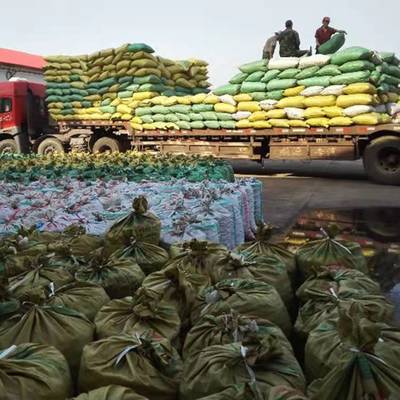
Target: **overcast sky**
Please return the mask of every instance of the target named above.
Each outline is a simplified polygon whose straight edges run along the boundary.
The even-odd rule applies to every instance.
[[[116,47],[127,42],[145,42],[151,45],[160,56],[178,59],[194,57],[209,61],[211,82],[215,85],[223,84],[236,72],[239,65],[261,58],[262,49],[265,41],[273,32],[282,28],[286,19],[293,19],[301,38],[303,49],[314,44],[314,33],[324,16],[330,16],[334,27],[348,31],[347,45],[359,45],[378,50],[394,51],[400,55],[400,33],[399,28],[400,0],[337,0],[333,1],[299,0],[270,1],[266,0],[185,0],[19,0],[2,2],[1,40],[0,46],[40,54],[72,54],[89,53],[103,48]]]

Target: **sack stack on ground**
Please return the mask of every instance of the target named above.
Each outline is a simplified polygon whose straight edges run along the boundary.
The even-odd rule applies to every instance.
[[[359,47],[351,47],[330,55],[318,54],[310,57],[273,59],[268,62],[263,60],[240,66],[240,72],[231,79],[228,85],[221,86],[212,92],[225,102],[229,101],[236,123],[236,128],[267,128],[274,127],[287,128],[330,127],[349,126],[354,124],[363,125],[373,125],[391,122],[395,103],[399,100],[400,70],[397,59],[394,54],[383,53],[377,54],[367,49]]]

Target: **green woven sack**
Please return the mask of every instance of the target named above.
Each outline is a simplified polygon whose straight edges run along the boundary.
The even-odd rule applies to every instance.
[[[233,77],[231,79],[229,82],[231,84],[240,84],[244,82],[249,75],[250,74],[240,72]]]
[[[151,116],[153,117],[152,118],[154,122],[165,122],[165,115],[163,114],[155,114]]]
[[[273,79],[277,78],[280,73],[281,73],[281,70],[276,70],[276,69],[274,70],[268,70],[265,74],[263,78],[262,77],[261,82],[267,83]]]
[[[220,129],[221,125],[220,126],[220,122],[212,120],[210,121],[208,121],[207,120],[203,122],[206,128],[213,129]]]
[[[318,71],[320,70],[320,67],[316,66],[311,66],[300,71],[296,76],[296,78],[297,80],[308,79],[316,76]]]
[[[262,71],[258,71],[251,73],[245,80],[245,82],[260,82],[263,77],[264,77],[265,73]]]
[[[384,62],[398,66],[400,65],[400,59],[396,57],[395,53],[389,52],[381,52],[377,54],[382,60]]]
[[[119,92],[118,94],[118,98],[127,99],[127,98],[131,98],[133,94],[133,91],[126,90],[126,91]]]
[[[235,129],[236,127],[235,121],[231,120],[231,121],[224,120],[226,121],[220,121],[219,123],[221,128],[224,129]]]
[[[275,91],[271,91],[266,93],[267,99],[273,100],[277,100],[277,101],[281,100],[284,96],[284,91],[282,90],[277,90]]]
[[[347,73],[337,76],[331,77],[330,82],[331,85],[348,85],[353,83],[368,82],[371,74],[370,71],[360,71],[358,72]]]
[[[195,104],[191,106],[193,107],[192,108],[193,112],[199,113],[203,112],[212,111],[214,110],[214,106],[211,104]]]
[[[140,116],[140,117],[143,123],[149,123],[149,124],[154,122],[153,117],[152,119],[152,115],[144,115]]]
[[[128,45],[127,50],[129,52],[137,52],[141,51],[147,53],[154,53],[154,49],[150,46],[144,43],[134,43]]]
[[[290,88],[295,87],[297,82],[296,79],[275,79],[270,81],[267,85],[267,91],[284,90]],[[255,91],[263,91],[261,90],[252,90]]]
[[[324,66],[320,69],[313,75],[317,76],[336,76],[341,74],[342,72],[339,66],[331,64]]]
[[[124,76],[126,77],[122,77],[118,78],[118,83],[122,84],[127,82],[131,83],[132,82],[134,78],[129,76]]]
[[[233,119],[232,114],[228,113],[220,112],[216,112],[217,117],[219,121],[232,121]]]
[[[191,111],[191,106],[187,105],[176,104],[178,105],[169,106],[169,111],[173,113],[189,114],[192,110]]]
[[[152,113],[152,111],[151,107],[139,107],[135,109],[135,115],[141,117],[145,115],[151,115]]]
[[[164,91],[165,90],[165,86],[161,84],[143,84],[138,87],[137,92],[156,92],[160,93]]]
[[[191,122],[190,118],[189,114],[177,113],[176,114],[176,115],[179,121]]]
[[[205,112],[202,112],[201,114],[203,118],[203,120],[208,121],[217,121],[218,119],[217,113],[213,111],[209,111]]]
[[[267,70],[267,61],[263,59],[264,60],[261,60],[245,64],[239,67],[239,68],[241,72],[251,74],[255,72],[260,71],[266,72]]]
[[[193,121],[189,123],[191,124],[190,125],[191,129],[204,129],[205,127],[204,123],[202,122],[204,121]]]
[[[176,124],[180,129],[186,130],[190,130],[191,128],[191,126],[190,122],[186,121],[184,121],[180,120],[182,121],[177,121]]]
[[[300,73],[300,69],[294,68],[289,68],[285,70],[284,70],[279,74],[277,78],[280,79],[291,79],[296,78],[299,73]]]
[[[364,71],[369,70],[371,71],[375,69],[375,65],[369,61],[365,60],[358,60],[356,61],[350,61],[340,66],[339,68],[342,73],[346,73]]]
[[[297,83],[298,85],[307,87],[316,86],[320,86],[327,87],[331,85],[331,80],[332,76],[323,76],[321,77],[315,77],[306,79],[298,80]]]
[[[213,91],[214,94],[218,96],[223,95],[231,95],[233,96],[239,93],[241,86],[240,84],[227,84],[229,85],[224,85],[219,87]]]
[[[174,123],[178,121],[180,119],[175,115],[177,114],[170,113],[165,115],[165,122],[169,122]]]
[[[170,109],[168,107],[160,105],[156,105],[152,107],[151,106],[152,113],[157,114],[168,114],[170,113]]]
[[[330,37],[332,38],[320,46],[319,47],[318,51],[320,54],[327,55],[335,53],[341,48],[342,48],[345,43],[346,37],[344,33],[337,33]]]
[[[157,84],[161,83],[161,81],[159,77],[155,75],[147,75],[149,76],[138,77],[134,77],[133,80],[134,83],[140,85],[145,84],[149,84],[149,83],[153,84]]]
[[[241,86],[240,92],[243,93],[262,92],[266,90],[266,84],[262,82],[243,82],[243,84]]]
[[[203,120],[203,116],[199,113],[191,112],[193,113],[189,113],[190,120],[193,121],[201,121]]]
[[[112,114],[116,112],[116,108],[112,106],[101,106],[100,108],[101,112],[106,113],[110,113]]]
[[[251,95],[251,96],[254,101],[259,101],[266,100],[268,97],[266,92],[254,92],[249,94]]]
[[[345,49],[338,52],[331,57],[331,64],[342,65],[349,61],[366,60],[371,58],[372,52],[368,49],[361,47],[352,47]]]
[[[397,65],[392,65],[385,63],[384,63],[380,66],[376,68],[381,71],[382,71],[382,73],[393,76],[399,78],[400,78],[400,67],[396,66]]]

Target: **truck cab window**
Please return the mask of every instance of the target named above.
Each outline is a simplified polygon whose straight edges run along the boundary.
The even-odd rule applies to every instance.
[[[4,113],[11,112],[12,108],[12,102],[11,98],[0,98],[0,113]]]

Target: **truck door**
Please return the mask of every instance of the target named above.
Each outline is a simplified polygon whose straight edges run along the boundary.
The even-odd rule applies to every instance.
[[[13,123],[12,110],[12,101],[11,97],[0,97],[0,131],[6,131],[6,130],[11,128],[15,125]]]

